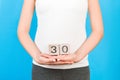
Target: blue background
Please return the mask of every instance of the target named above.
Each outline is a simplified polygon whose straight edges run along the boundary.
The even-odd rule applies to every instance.
[[[17,31],[18,24],[20,16],[20,13],[22,8],[23,0],[0,0],[0,80],[31,80],[31,73],[32,63],[31,65],[32,60],[31,58],[22,46],[18,40],[16,31]],[[120,73],[119,75],[120,70],[119,68],[120,62],[119,57],[120,59],[120,31],[119,33],[120,27],[120,0],[100,0],[100,4],[102,12],[104,25],[104,36],[103,38],[97,46],[97,47],[92,50],[89,55],[90,66],[91,70],[91,80],[119,80]],[[37,21],[36,23],[36,15],[34,12],[33,19],[31,25],[31,29],[30,34],[33,40],[35,35]],[[88,15],[87,22],[87,34],[89,35],[91,31],[90,24],[89,16]]]

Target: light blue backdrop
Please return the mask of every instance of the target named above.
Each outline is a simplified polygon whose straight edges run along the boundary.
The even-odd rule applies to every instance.
[[[21,45],[18,40],[16,32],[18,23],[20,17],[20,13],[22,8],[23,0],[0,0],[0,80],[31,80],[31,63],[32,59]],[[95,49],[90,53],[89,57],[91,72],[91,80],[120,80],[120,73],[119,75],[120,69],[119,70],[120,60],[120,36],[120,31],[119,33],[120,27],[120,0],[100,0],[100,4],[103,16],[104,28],[104,37]],[[30,34],[33,40],[34,40],[35,33],[36,29],[36,14],[34,14],[33,19],[31,26],[31,29]],[[87,19],[87,34],[89,35],[91,30],[90,28],[90,24],[89,17]]]

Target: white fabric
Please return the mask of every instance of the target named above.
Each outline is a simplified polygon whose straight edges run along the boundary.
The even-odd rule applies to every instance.
[[[53,43],[57,44],[68,43],[70,44],[70,53],[74,53],[82,44],[86,39],[86,20],[88,8],[88,0],[36,0],[35,6],[38,23],[38,25],[36,34],[35,39],[35,43],[40,50],[40,51],[44,53],[48,53],[48,45]],[[71,65],[65,64],[67,65],[45,65],[39,64],[33,60],[33,63],[39,66],[47,67],[48,68],[61,69],[65,69],[78,67],[82,67],[87,66],[89,65],[88,60],[88,54],[83,60],[77,63],[75,63]]]

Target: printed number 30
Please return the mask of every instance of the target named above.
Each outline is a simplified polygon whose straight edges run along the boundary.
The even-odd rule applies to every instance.
[[[49,47],[49,53],[52,55],[64,54],[68,54],[69,52],[69,48],[70,50],[69,45],[70,44],[59,44],[61,45],[54,44],[50,44]]]

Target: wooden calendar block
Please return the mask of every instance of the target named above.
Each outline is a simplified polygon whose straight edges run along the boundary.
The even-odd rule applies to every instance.
[[[49,51],[50,55],[59,55],[59,45],[55,44],[49,44]]]
[[[60,51],[60,54],[68,54],[70,51],[70,45],[67,43],[63,43],[65,44],[60,44],[60,49],[59,47]]]

